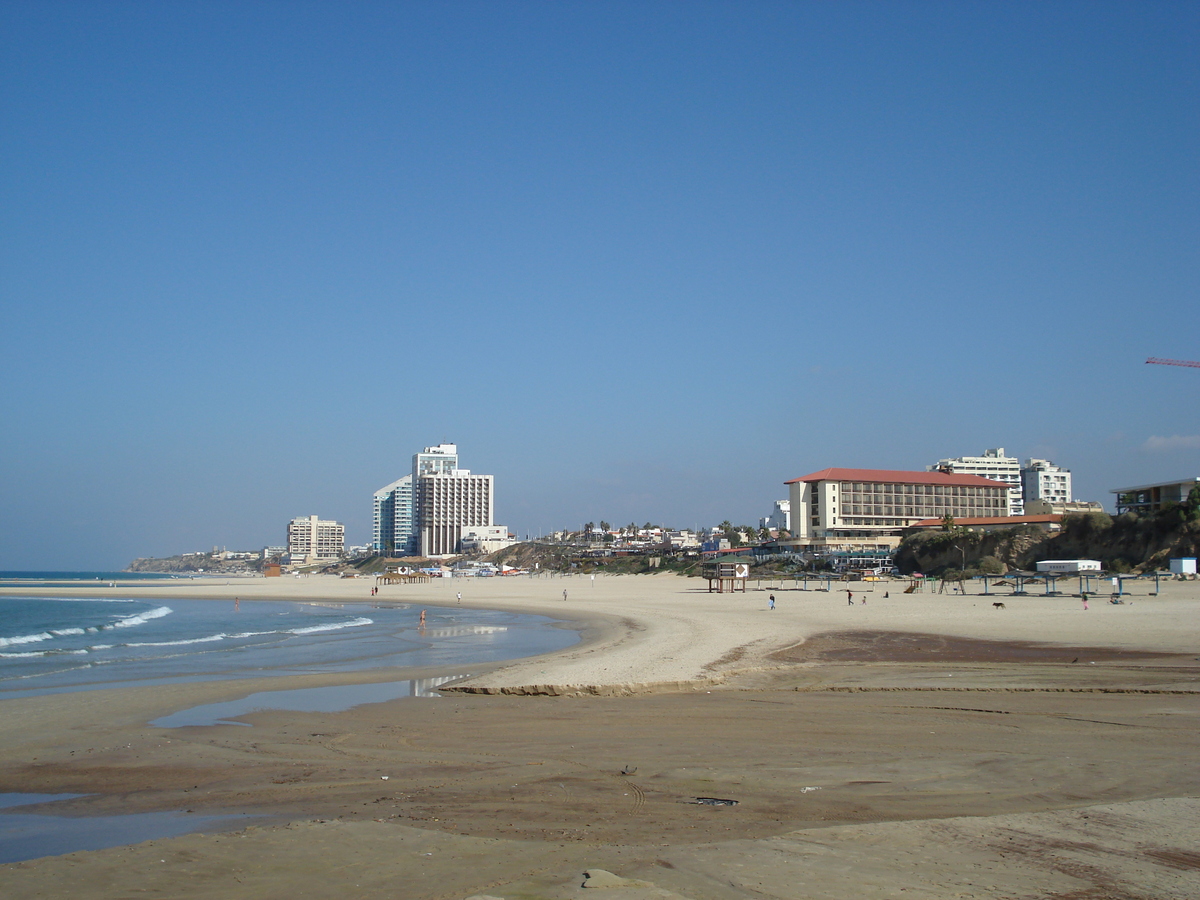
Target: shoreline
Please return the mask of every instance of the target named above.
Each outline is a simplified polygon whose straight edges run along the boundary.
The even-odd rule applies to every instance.
[[[581,640],[569,648],[537,656],[486,664],[464,684],[491,691],[627,693],[643,690],[681,690],[712,685],[751,669],[777,667],[776,654],[819,635],[848,629],[906,633],[925,631],[948,638],[1069,645],[1177,654],[1196,652],[1194,617],[1200,615],[1200,582],[1164,582],[1161,596],[1129,593],[1119,607],[1094,599],[1090,611],[1081,610],[1078,598],[1041,596],[901,594],[903,582],[851,583],[828,592],[784,586],[753,588],[743,593],[709,594],[702,579],[667,575],[603,576],[592,581],[576,576],[436,580],[422,585],[387,586],[371,597],[372,579],[344,579],[329,575],[286,580],[251,577],[220,584],[168,580],[168,584],[133,582],[112,587],[34,588],[0,586],[0,598],[7,595],[104,598],[116,592],[135,599],[241,601],[265,600],[356,605],[395,605],[475,608],[544,616],[578,633]],[[777,596],[778,609],[765,608],[769,594]],[[852,593],[854,606],[842,601]],[[999,601],[1008,608],[990,608]]]
[[[0,734],[0,790],[90,794],[43,810],[75,816],[174,810],[259,812],[277,823],[0,865],[0,890],[17,897],[171,895],[183,879],[198,900],[258,900],[265,896],[538,900],[831,900],[847,896],[994,899],[1051,895],[1170,898],[1200,895],[1200,770],[1182,763],[1200,750],[1200,583],[1166,584],[1162,595],[1084,611],[1078,598],[1003,598],[1007,609],[992,609],[992,598],[854,590],[853,609],[842,594],[773,588],[709,595],[702,580],[656,575],[507,582],[485,579],[389,589],[369,598],[369,584],[308,579],[284,587],[196,586],[214,599],[405,603],[473,607],[546,615],[581,630],[581,643],[541,657],[497,663],[437,697],[372,702],[340,712],[259,711],[236,717],[242,723],[158,728],[146,724],[160,715],[257,691],[398,680],[414,670],[384,669],[100,690],[0,700],[8,726]],[[614,872],[620,887],[580,890],[584,870]],[[185,594],[138,586],[123,595],[168,600]],[[737,806],[713,807],[697,798],[730,798]]]

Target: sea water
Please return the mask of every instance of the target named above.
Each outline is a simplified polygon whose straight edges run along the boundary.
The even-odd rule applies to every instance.
[[[104,599],[0,596],[0,699],[118,686],[368,669],[376,667],[447,667],[499,661],[550,652],[576,643],[579,635],[545,617],[495,611],[375,602],[346,604],[334,601],[230,601],[170,599],[150,600],[122,597],[118,586]],[[238,827],[247,816],[195,816],[181,811],[96,817],[52,816],[53,802],[71,795],[0,795],[0,807],[26,807],[18,812],[0,814],[0,862],[113,846],[201,830],[218,831]],[[449,678],[433,675],[418,680],[256,693],[236,700],[183,710],[153,723],[162,727],[215,724],[260,708],[332,710],[430,692]],[[72,573],[35,573],[50,583]],[[88,573],[92,578],[62,578],[76,583],[115,573]]]
[[[494,662],[551,652],[575,643],[579,636],[544,617],[474,609],[412,606],[408,604],[283,601],[147,600],[116,596],[102,599],[0,596],[0,698],[124,685],[358,670],[379,667],[432,667]],[[425,628],[418,622],[422,607],[426,613]]]

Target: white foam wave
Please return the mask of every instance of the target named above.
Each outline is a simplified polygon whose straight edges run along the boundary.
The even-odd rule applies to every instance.
[[[85,655],[90,651],[83,649],[71,649],[69,650],[48,650],[32,651],[13,653],[0,653],[0,658],[30,658],[63,655]]]
[[[81,635],[85,633],[84,628],[72,627],[71,628],[52,630],[51,634],[55,636],[62,636]]]
[[[146,612],[120,618],[109,626],[115,628],[133,627],[144,624],[152,620],[164,617],[173,613],[171,607],[161,606]]]
[[[180,646],[201,643],[216,642],[227,639],[231,636],[223,633],[198,638],[159,642],[130,642],[122,645],[128,647],[149,647]]]
[[[39,642],[53,639],[54,635],[48,632],[43,632],[35,634],[14,636],[9,638],[0,638],[0,647],[6,647]]]
[[[360,617],[347,622],[305,627],[301,628],[291,629],[283,633],[299,635],[339,630],[347,628],[358,627],[374,624],[373,620],[365,617]]]

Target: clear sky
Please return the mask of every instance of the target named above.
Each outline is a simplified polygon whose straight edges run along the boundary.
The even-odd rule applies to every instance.
[[[440,441],[458,442],[463,466],[496,476],[497,520],[522,535],[603,520],[688,526],[766,516],[788,479],[830,466],[911,469],[996,446],[1070,467],[1078,498],[1111,502],[1110,488],[1200,474],[1200,370],[1144,365],[1147,355],[1200,360],[1200,3],[766,2],[0,2],[0,569],[122,567],[134,557],[283,543],[286,521],[308,513],[345,522],[350,543],[370,540],[372,492],[409,471],[412,452]]]

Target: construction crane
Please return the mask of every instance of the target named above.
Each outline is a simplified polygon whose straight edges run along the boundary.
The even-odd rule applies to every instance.
[[[1147,364],[1151,364],[1170,365],[1188,367],[1200,368],[1200,361],[1176,360],[1150,357],[1146,361]]]

